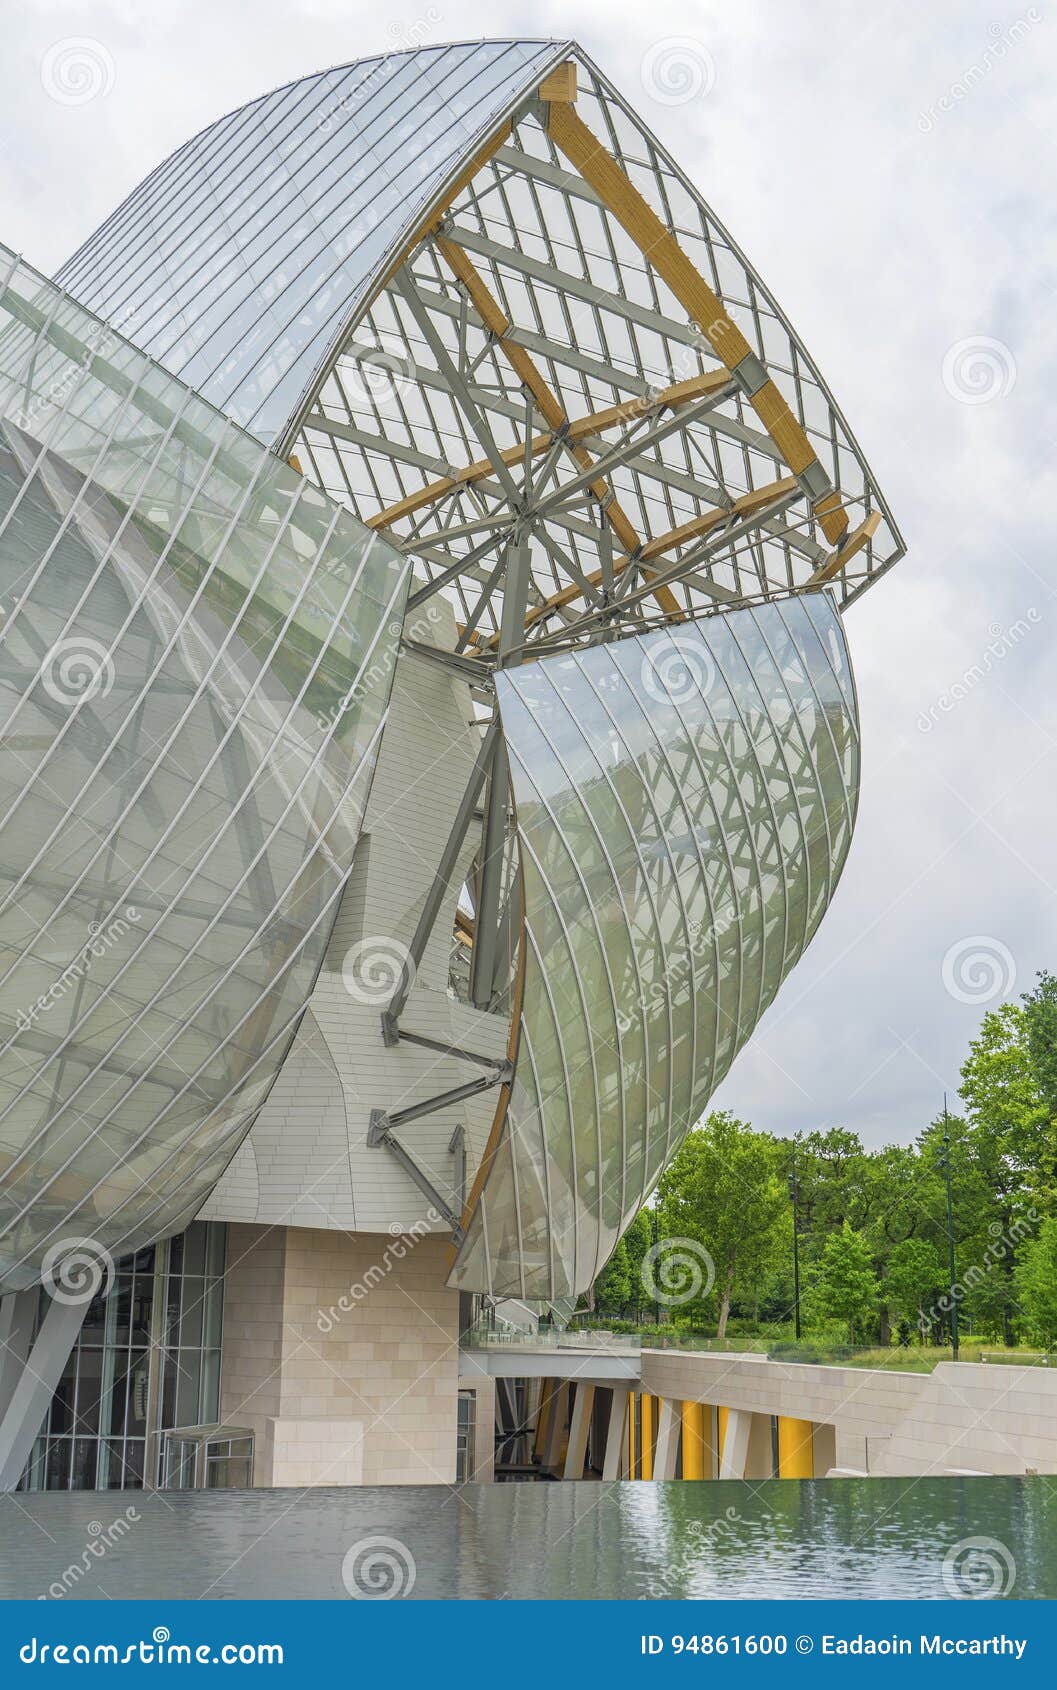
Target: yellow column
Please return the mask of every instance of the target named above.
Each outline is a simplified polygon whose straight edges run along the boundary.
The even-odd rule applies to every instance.
[[[641,1479],[651,1481],[653,1472],[654,1398],[644,1392],[641,1399],[642,1410],[641,1425]]]
[[[727,1407],[719,1406],[717,1412],[718,1457],[722,1458],[727,1423],[728,1411]]]
[[[812,1438],[813,1430],[812,1421],[779,1415],[777,1425],[779,1478],[813,1478]]]
[[[682,1405],[682,1479],[698,1480],[706,1478],[705,1459],[707,1447],[704,1424],[705,1406],[699,1403],[684,1401]]]

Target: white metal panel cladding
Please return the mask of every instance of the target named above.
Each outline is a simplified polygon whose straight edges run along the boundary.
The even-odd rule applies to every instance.
[[[516,97],[529,91],[564,49],[554,43],[495,41],[421,48],[367,59],[302,79],[265,95],[209,126],[158,167],[67,262],[58,278],[77,298],[110,321],[120,322],[143,349],[260,438],[274,441],[383,263],[423,216],[449,179],[492,131]]]
[[[406,564],[393,548],[51,284],[0,248],[0,598],[5,606],[0,681],[0,1275],[5,1290],[35,1281],[52,1244],[85,1236],[118,1255],[182,1226],[197,1210],[244,1135],[282,1060],[315,978],[352,857],[391,683],[406,588]]]
[[[828,904],[850,845],[858,793],[859,741],[855,696],[841,623],[828,595],[818,593],[734,612],[503,671],[496,680],[510,764],[525,887],[524,999],[517,1069],[503,1133],[453,1276],[458,1285],[538,1299],[586,1291],[809,941]]]

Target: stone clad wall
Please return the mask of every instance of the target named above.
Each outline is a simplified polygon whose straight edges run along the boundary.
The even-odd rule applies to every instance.
[[[985,1473],[1057,1473],[1057,1374],[1043,1368],[943,1362],[930,1374],[789,1363],[749,1354],[642,1350],[641,1389],[662,1398],[715,1404],[753,1416],[785,1416],[812,1422],[816,1429],[832,1428],[832,1438],[816,1437],[816,1452],[829,1451],[829,1471],[850,1469],[891,1476],[967,1471]],[[816,1477],[828,1470],[816,1460]]]
[[[221,1417],[228,1424],[252,1426],[256,1437],[254,1484],[261,1485],[452,1483],[455,1475],[458,1372],[458,1294],[445,1288],[449,1244],[438,1237],[354,1235],[319,1229],[230,1225],[224,1322]]]

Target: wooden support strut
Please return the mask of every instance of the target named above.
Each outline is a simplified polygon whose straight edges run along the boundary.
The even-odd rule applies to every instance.
[[[555,433],[565,430],[569,422],[562,404],[531,356],[523,347],[507,338],[512,325],[467,254],[450,239],[439,234],[434,237],[437,250],[465,289],[484,326],[494,337],[507,361],[532,398],[550,430]],[[590,481],[591,492],[598,499],[604,517],[627,552],[636,556],[641,546],[638,534],[603,477]],[[586,448],[571,439],[570,454],[582,470],[590,470],[593,460]],[[669,588],[658,590],[658,601],[666,614],[678,614],[681,606]]]
[[[595,435],[629,420],[649,417],[665,409],[676,409],[729,385],[729,373],[724,370],[706,372],[644,396],[634,398],[573,420],[568,424],[567,439],[575,442]],[[494,474],[494,464],[487,457],[461,467],[451,476],[434,481],[367,519],[367,527],[387,528],[458,489],[473,484]],[[542,455],[551,447],[555,435],[548,432],[535,435],[528,443],[531,457]],[[503,463],[512,466],[524,461],[525,447],[520,443],[501,451]]]
[[[794,490],[797,484],[794,478],[789,477],[750,491],[736,499],[730,507],[717,507],[701,514],[676,528],[654,537],[642,548],[641,557],[653,560],[693,540],[701,537],[725,523],[764,507]],[[583,589],[578,583],[572,583],[533,608],[526,617],[526,630],[555,610],[562,608],[582,596]],[[614,560],[613,575],[621,573],[633,560],[627,556]],[[595,571],[587,577],[588,585],[597,586],[602,580],[601,571]],[[480,643],[485,650],[496,642],[494,636]]]
[[[615,159],[577,114],[571,101],[549,99],[547,133],[620,224],[704,334],[720,360],[733,373],[747,360],[746,371],[757,369],[766,378],[747,397],[782,458],[799,480],[814,482],[820,489],[813,498],[812,509],[827,539],[836,545],[847,532],[848,518],[837,492],[825,484],[829,482],[805,431],[773,380],[767,377],[748,342],[727,312],[724,305]],[[544,100],[545,82],[539,90]]]

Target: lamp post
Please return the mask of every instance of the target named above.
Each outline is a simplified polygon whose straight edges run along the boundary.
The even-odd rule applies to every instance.
[[[950,1289],[952,1353],[955,1361],[959,1359],[959,1339],[957,1293],[951,1178],[949,1119],[946,1092],[944,1098],[944,1119],[943,1150],[939,1160],[945,1176],[948,1252]]]
[[[798,1341],[801,1336],[800,1291],[798,1236],[798,1205],[799,1189],[796,1165],[796,1143],[794,1139],[791,1167],[789,1178],[789,1189],[792,1206],[793,1234],[794,1302],[795,1337]]]

